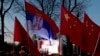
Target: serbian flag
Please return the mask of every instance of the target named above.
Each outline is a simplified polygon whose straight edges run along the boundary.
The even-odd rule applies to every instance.
[[[85,12],[84,19],[84,28],[83,41],[83,49],[88,53],[93,54],[95,50],[97,42],[99,38],[99,34],[100,30],[99,31],[99,26],[94,23]]]
[[[41,56],[39,52],[37,47],[36,46],[33,42],[31,38],[30,38],[28,34],[25,30],[17,19],[16,17],[15,19],[14,32],[14,41],[17,42],[15,41],[22,43],[26,48],[32,56]]]
[[[61,7],[61,22],[60,29],[60,33],[69,37],[72,43],[73,43],[81,48],[82,46],[82,31],[83,29],[82,24],[80,20],[78,20],[78,18],[72,14],[70,14],[72,13],[65,8],[66,7]]]
[[[51,40],[53,36],[54,38],[54,35],[57,35],[55,34],[59,32],[58,28],[52,19],[43,12],[41,11],[33,5],[29,4],[30,3],[25,2],[26,16],[27,21],[28,23],[28,27],[30,27],[29,31],[30,29],[32,29],[30,30],[34,32],[32,33],[43,38],[47,39],[51,38]]]

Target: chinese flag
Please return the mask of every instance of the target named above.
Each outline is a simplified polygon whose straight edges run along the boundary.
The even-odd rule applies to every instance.
[[[78,18],[72,14],[70,14],[72,13],[63,7],[61,9],[61,22],[60,29],[60,33],[69,37],[71,41],[71,42],[75,44],[81,48],[82,46],[82,31],[83,29],[82,24],[80,20],[78,20]]]
[[[90,19],[86,13],[84,16],[84,28],[83,41],[83,47],[86,52],[93,54],[94,50],[96,46],[97,41],[99,38],[98,39],[99,35],[99,26],[98,26],[91,20]]]
[[[40,56],[40,54],[36,46],[33,42],[31,38],[30,38],[28,34],[25,30],[17,19],[16,17],[15,19],[14,32],[14,41],[17,41],[23,44],[27,49],[28,51],[29,49],[30,54],[33,56]]]

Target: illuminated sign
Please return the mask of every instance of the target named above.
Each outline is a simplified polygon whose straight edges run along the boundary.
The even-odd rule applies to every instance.
[[[52,41],[48,40],[40,40],[38,43],[38,47],[39,51],[46,52],[44,51],[48,51],[48,54],[60,54],[61,53],[61,49],[59,43],[59,41],[57,40],[50,40]]]

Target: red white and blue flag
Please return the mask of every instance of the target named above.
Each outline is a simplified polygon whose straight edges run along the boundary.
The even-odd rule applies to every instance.
[[[37,36],[39,36],[46,39],[53,38],[56,33],[58,32],[58,28],[52,19],[43,12],[38,9],[34,6],[26,2],[25,3],[26,13],[26,17],[28,24],[28,28],[31,28],[28,30],[32,30],[33,31],[33,35],[34,34]]]

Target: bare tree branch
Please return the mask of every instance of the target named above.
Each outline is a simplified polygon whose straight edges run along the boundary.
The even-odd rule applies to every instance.
[[[3,10],[3,6],[4,0],[1,0],[1,5],[0,14],[2,18],[3,12],[2,14]]]
[[[44,6],[43,8],[44,5],[43,0],[37,0],[39,3],[41,7],[43,12],[44,12]]]
[[[17,0],[14,1],[16,2],[19,7],[20,5],[21,10],[25,12],[24,8],[21,6]]]
[[[79,17],[80,15],[80,13],[78,11],[76,16]]]
[[[68,10],[69,9],[70,11],[71,4],[71,0],[69,0]]]
[[[48,16],[52,17],[56,15],[52,15],[53,13],[54,12],[58,9],[57,0],[36,0],[40,5],[43,12],[45,12]],[[56,14],[57,14],[57,13],[56,12]]]
[[[53,1],[51,11],[51,13],[49,14],[50,18],[52,14],[54,9],[55,1],[57,0],[51,0]]]
[[[77,4],[77,0],[75,0],[74,3],[74,5],[72,9],[71,8],[71,12],[76,8]]]
[[[62,0],[62,6],[64,6],[64,4],[65,0]]]
[[[12,0],[12,1],[9,7],[5,12],[4,10],[4,15],[8,12],[12,5],[14,1],[15,0]]]

